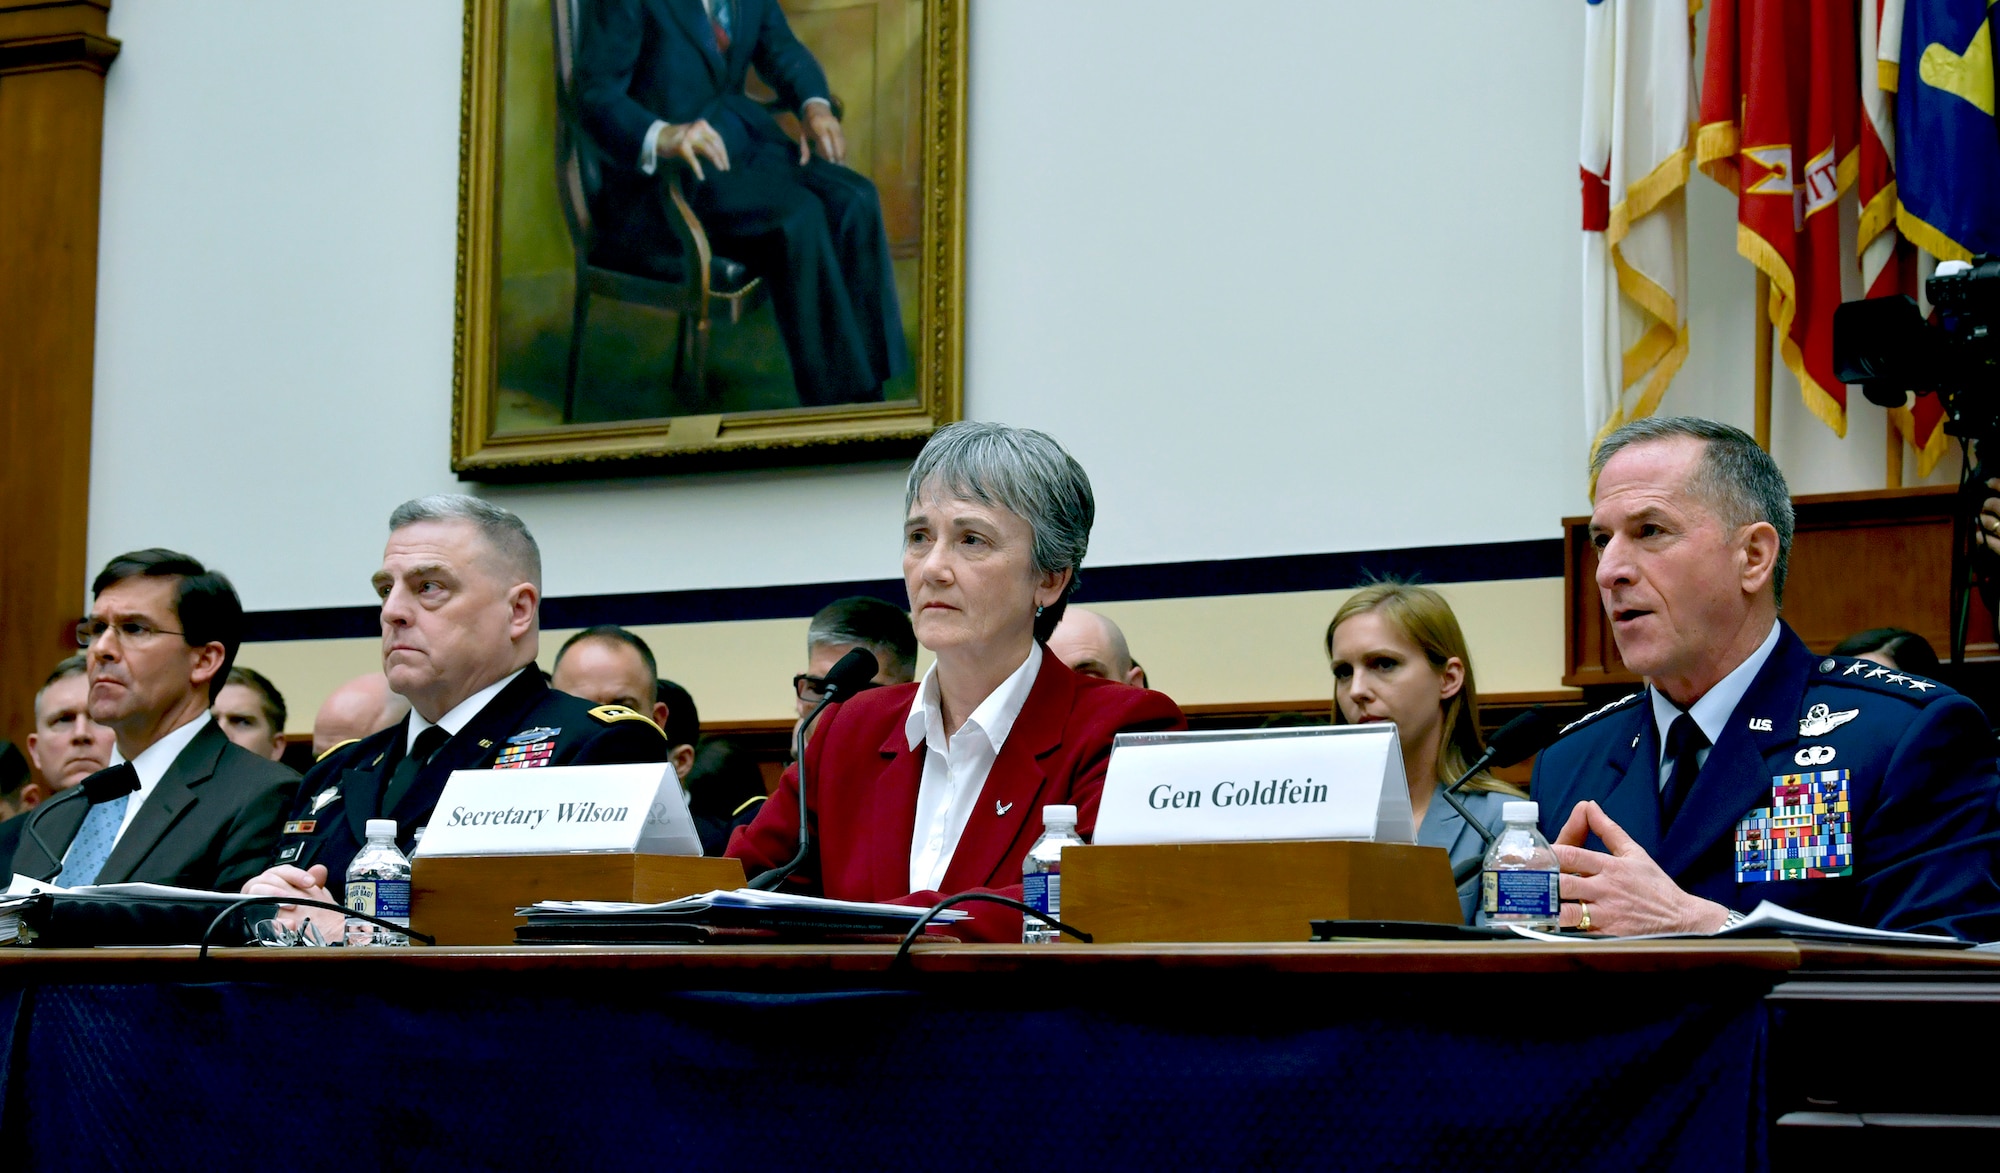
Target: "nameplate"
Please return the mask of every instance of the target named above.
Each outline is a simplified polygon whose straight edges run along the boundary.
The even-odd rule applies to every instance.
[[[415,852],[418,857],[604,852],[698,856],[703,853],[676,773],[668,762],[639,764],[455,771],[449,778]]]
[[[1218,732],[1120,734],[1115,738],[1092,842],[1100,844],[1132,844],[1327,839],[1414,843],[1414,827],[1398,737],[1392,724]]]

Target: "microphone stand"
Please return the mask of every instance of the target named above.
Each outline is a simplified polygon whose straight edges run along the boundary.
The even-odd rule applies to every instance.
[[[27,835],[47,859],[53,861],[53,869],[45,876],[37,877],[38,883],[49,883],[62,873],[63,860],[50,846],[39,832],[38,822],[49,811],[63,802],[81,796],[87,799],[87,805],[94,805],[138,790],[137,778],[127,773],[120,776],[127,783],[114,788],[101,785],[93,788],[92,783],[99,775],[94,775],[49,801],[40,805],[27,817],[28,821],[23,825]],[[107,767],[101,774],[109,772],[112,767]]]
[[[786,863],[761,873],[747,883],[746,887],[759,890],[773,890],[803,864],[810,850],[810,836],[807,785],[806,747],[810,727],[824,709],[838,698],[839,689],[829,687],[818,703],[801,723],[795,738],[795,759],[798,765],[799,827],[799,845],[795,856]]]
[[[1455,793],[1475,775],[1486,767],[1495,756],[1494,748],[1490,745],[1483,754],[1454,782],[1440,793],[1449,804],[1481,838],[1486,849],[1490,850],[1496,838],[1481,821],[1475,818]],[[1470,860],[1454,869],[1454,884],[1461,884],[1482,867],[1482,859]]]

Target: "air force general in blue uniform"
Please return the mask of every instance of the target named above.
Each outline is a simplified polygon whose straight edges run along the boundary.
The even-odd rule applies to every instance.
[[[1745,913],[1767,899],[1790,910],[1851,924],[1904,930],[1941,930],[1979,941],[2000,938],[2000,893],[1993,876],[2000,849],[1993,738],[1978,707],[1945,686],[1864,660],[1815,655],[1780,621],[1761,649],[1688,710],[1711,745],[1670,826],[1662,828],[1661,779],[1669,731],[1680,710],[1649,688],[1580,720],[1538,759],[1532,789],[1541,804],[1544,831],[1553,839],[1578,801],[1595,800],[1685,891]]]

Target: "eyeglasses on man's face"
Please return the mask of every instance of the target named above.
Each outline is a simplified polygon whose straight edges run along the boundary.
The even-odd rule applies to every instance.
[[[143,620],[125,620],[114,623],[87,617],[76,622],[73,629],[77,647],[87,648],[108,633],[115,633],[120,642],[143,642],[157,635],[180,635],[184,633],[158,628]]]
[[[793,676],[794,691],[799,699],[814,705],[824,698],[827,681],[825,677],[803,673]],[[880,682],[871,680],[848,691],[849,696],[881,686]]]

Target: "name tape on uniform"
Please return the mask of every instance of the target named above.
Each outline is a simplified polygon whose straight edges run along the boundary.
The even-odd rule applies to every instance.
[[[1147,733],[1118,735],[1107,771],[1093,843],[1104,844],[1330,839],[1412,843],[1415,834],[1399,741],[1392,724],[1205,733]]]
[[[420,857],[585,852],[634,852],[642,854],[699,856],[703,853],[678,778],[670,762],[616,765],[547,767],[529,771],[508,769],[455,771],[449,778],[415,853]]]

